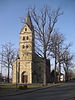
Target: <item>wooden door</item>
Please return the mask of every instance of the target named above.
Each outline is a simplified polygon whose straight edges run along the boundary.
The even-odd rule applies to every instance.
[[[27,75],[23,75],[22,80],[23,83],[27,83],[28,81],[28,76]]]
[[[26,75],[24,75],[24,83],[27,83],[28,81],[28,76]]]

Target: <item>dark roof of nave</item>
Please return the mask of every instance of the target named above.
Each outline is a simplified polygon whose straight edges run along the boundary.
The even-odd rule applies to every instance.
[[[44,59],[44,58],[39,56],[38,54],[34,53],[33,62],[35,63],[39,63],[45,60]],[[48,66],[50,69],[50,59],[46,59],[47,68]]]

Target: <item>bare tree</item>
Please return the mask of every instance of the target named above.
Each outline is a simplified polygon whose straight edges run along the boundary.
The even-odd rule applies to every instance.
[[[6,67],[8,70],[8,83],[9,81],[10,71],[10,67],[12,70],[13,64],[13,62],[15,58],[16,54],[15,50],[12,43],[8,42],[10,43],[7,43],[2,45],[2,49],[1,53],[0,53],[2,57],[1,56],[2,60],[1,58],[2,63],[1,61],[2,67]]]
[[[72,66],[73,68],[73,64],[72,61],[74,57],[70,52],[69,50],[66,50],[63,55],[63,65],[65,66],[63,66],[65,73],[65,81],[68,81],[69,77],[69,71]]]
[[[39,14],[37,13],[35,8],[32,8],[31,11],[31,15],[34,22],[34,26],[35,36],[35,47],[36,53],[40,56],[44,58],[45,65],[44,70],[44,85],[46,85],[46,62],[47,64],[46,60],[49,56],[50,55],[50,51],[49,47],[50,49],[51,34],[53,33],[55,26],[55,25],[57,22],[59,16],[62,15],[62,12],[60,12],[60,8],[53,10],[47,8],[49,7],[46,6],[41,9]]]
[[[56,73],[57,65],[58,63],[58,67],[59,77],[59,82],[60,80],[61,67],[61,53],[64,41],[64,36],[57,31],[54,31],[54,34],[52,34],[51,39],[51,44],[50,51],[52,52],[51,55],[55,60],[55,69],[54,67],[55,71],[54,69],[55,77],[55,83],[56,81]]]
[[[74,74],[73,69],[70,68],[68,72],[69,81],[70,80],[73,78]]]
[[[60,83],[60,79],[61,71],[62,63],[64,63],[65,64],[64,69],[66,76],[66,80],[68,80],[69,70],[70,70],[69,67],[70,69],[72,65],[73,55],[72,56],[69,50],[71,46],[71,44],[69,44],[65,46],[64,41],[65,40],[64,36],[57,31],[55,31],[53,35],[52,33],[51,40],[51,46],[50,51],[53,53],[51,54],[54,59],[55,57],[55,72],[54,70],[55,74],[55,83],[56,81],[56,69],[58,69],[58,77],[59,75],[58,80]]]

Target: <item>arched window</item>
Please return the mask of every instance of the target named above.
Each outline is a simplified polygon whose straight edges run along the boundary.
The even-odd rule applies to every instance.
[[[23,40],[25,40],[25,37],[23,35]]]
[[[25,28],[25,31],[27,31],[27,28]]]
[[[23,44],[22,48],[24,49],[25,47]]]
[[[30,46],[26,45],[26,49],[27,48]]]
[[[30,38],[27,36],[26,39],[27,40]]]

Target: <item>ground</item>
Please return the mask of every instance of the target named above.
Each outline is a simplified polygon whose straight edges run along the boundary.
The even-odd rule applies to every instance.
[[[75,100],[75,82],[68,82],[70,83],[65,83],[62,85],[50,87],[48,87],[44,89],[39,89],[39,90],[28,93],[24,93],[17,95],[10,96],[0,97],[0,100],[11,100],[9,99],[14,100]]]

